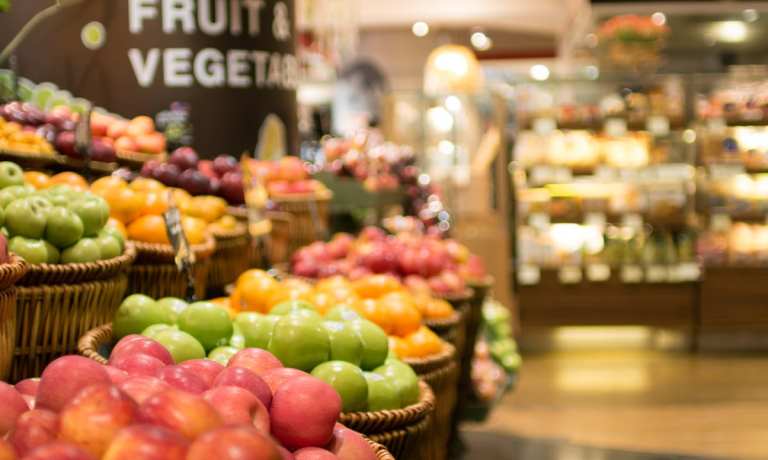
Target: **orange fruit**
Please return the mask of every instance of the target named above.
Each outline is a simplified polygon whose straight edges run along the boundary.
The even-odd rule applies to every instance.
[[[231,303],[238,308],[244,311],[254,311],[267,314],[269,305],[267,304],[270,295],[279,287],[279,283],[270,276],[260,277],[252,277],[242,278],[242,275],[240,280],[238,280],[237,287],[231,299]]]
[[[88,190],[88,183],[83,177],[78,174],[71,172],[62,172],[51,177],[49,182],[49,186],[60,185],[68,185],[73,188],[79,190]]]
[[[323,315],[338,303],[336,298],[330,294],[325,292],[315,290],[309,297],[308,301],[313,304],[318,312]]]
[[[146,191],[141,193],[144,202],[141,211],[141,215],[162,215],[168,208],[168,202],[167,193],[164,191]]]
[[[147,216],[142,216],[130,223],[127,228],[129,239],[144,242],[153,243],[170,244],[168,238],[164,219],[161,216],[149,215]]]
[[[205,242],[208,234],[207,223],[201,219],[185,216],[182,219],[182,226],[188,242],[193,245],[201,244]]]
[[[166,190],[166,186],[160,182],[154,179],[143,177],[138,177],[131,182],[129,186],[133,190],[144,192],[155,191],[157,192]]]
[[[418,330],[407,336],[405,340],[414,354],[414,356],[423,357],[440,353],[443,349],[443,345],[441,340],[435,333],[425,326],[421,326]]]
[[[421,326],[422,316],[417,308],[413,299],[409,294],[401,292],[393,292],[378,299],[378,303],[380,308],[386,309],[392,324],[391,334],[402,337],[406,336],[418,330]]]
[[[189,193],[182,189],[176,188],[171,188],[171,195],[175,204],[180,210],[183,209],[184,204],[192,199],[192,197]]]
[[[265,271],[257,269],[250,269],[240,274],[236,282],[236,286],[240,286],[242,282],[243,284],[251,280],[258,279],[266,277],[272,279],[272,277]]]
[[[110,190],[126,188],[128,185],[126,181],[119,177],[115,176],[106,176],[94,181],[91,185],[91,191],[96,194],[102,196],[105,192]]]
[[[337,275],[331,277],[322,279],[317,282],[314,288],[319,291],[334,291],[338,289],[343,288],[353,290],[353,286],[351,282],[344,276]]]
[[[399,358],[404,358],[413,357],[412,352],[410,348],[410,344],[404,339],[399,337],[391,336],[389,338],[389,349]]]
[[[390,275],[371,275],[362,278],[354,283],[355,290],[361,297],[368,298],[377,298],[394,291],[400,290],[403,287],[397,279]]]
[[[140,193],[125,187],[121,188],[105,188],[98,194],[106,200],[110,208],[110,216],[124,223],[129,223],[140,217],[144,202],[144,197]]]
[[[106,225],[107,227],[111,227],[114,228],[127,240],[128,236],[127,230],[124,224],[120,221],[112,217],[110,217]]]
[[[180,210],[185,214],[203,219],[207,222],[213,222],[226,214],[228,205],[226,201],[218,197],[210,196],[196,196],[184,202],[180,205]]]
[[[313,290],[312,286],[305,282],[295,279],[289,279],[284,281],[276,288],[272,291],[267,300],[267,308],[269,309],[283,302],[290,300],[305,300],[310,301]]]
[[[388,307],[382,305],[375,299],[363,299],[358,305],[357,310],[367,319],[373,322],[383,329],[387,334],[391,334],[394,329],[394,320],[389,313]]]
[[[450,303],[442,299],[436,298],[431,298],[427,300],[424,315],[425,317],[435,319],[450,318],[454,313],[454,309]]]
[[[45,189],[49,187],[50,177],[46,174],[41,172],[33,171],[28,171],[23,173],[24,182],[32,186],[37,190]]]

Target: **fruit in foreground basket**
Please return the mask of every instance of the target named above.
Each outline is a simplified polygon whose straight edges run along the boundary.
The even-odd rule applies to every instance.
[[[93,195],[73,201],[68,207],[72,211],[79,216],[83,224],[84,230],[84,236],[89,237],[96,236],[101,229],[105,226],[109,218],[109,207],[105,200]]]
[[[65,249],[61,254],[61,263],[81,263],[94,262],[100,260],[102,256],[100,247],[94,238],[83,238],[73,245]]]
[[[245,341],[244,346],[251,347],[266,349],[272,337],[275,325],[280,319],[278,316],[266,315],[251,312],[239,313],[235,319],[235,323]]]
[[[0,412],[0,437],[11,431],[16,423],[18,417],[28,409],[27,405],[20,393],[12,386],[0,381],[0,406],[2,409]]]
[[[47,223],[45,231],[45,239],[52,244],[59,248],[66,248],[74,244],[82,238],[84,233],[84,226],[79,216],[65,207],[61,207],[57,206],[50,210],[47,217]]]
[[[271,411],[271,429],[273,436],[289,449],[326,445],[333,438],[333,430],[339,413],[341,409],[341,399],[336,391],[329,385],[313,377],[297,377],[282,384],[274,394]]]
[[[9,440],[20,457],[24,457],[28,453],[35,448],[57,440],[59,431],[59,415],[49,410],[35,409],[22,413],[17,420],[13,432],[9,435]]]
[[[149,326],[160,323],[171,325],[175,323],[176,317],[175,313],[172,308],[165,304],[159,304],[149,297],[141,294],[134,294],[124,299],[117,311],[113,323],[113,332],[118,339],[130,334],[140,334]]]
[[[235,367],[228,367],[220,372],[215,378],[211,386],[213,387],[228,386],[234,386],[242,388],[250,392],[260,400],[264,407],[270,408],[272,399],[272,392],[266,382],[257,374],[246,368],[233,366]],[[270,370],[261,373],[264,375]]]
[[[189,305],[178,317],[178,324],[179,328],[195,337],[203,346],[207,350],[211,350],[219,346],[226,345],[228,339],[232,336],[233,330],[232,323],[227,312],[223,309],[210,302],[196,302]]]
[[[388,379],[381,375],[374,372],[365,372],[364,375],[368,385],[368,394],[367,409],[370,411],[377,411],[382,410],[397,409],[402,407],[402,402],[396,385]]]
[[[401,398],[401,406],[404,407],[418,402],[420,396],[419,381],[418,377],[410,366],[398,360],[392,359],[388,359],[385,364],[375,369],[374,372],[384,377],[394,384]]]
[[[160,392],[150,397],[139,406],[139,418],[144,421],[162,426],[176,431],[188,439],[192,440],[204,433],[223,425],[223,421],[213,407],[204,400],[202,396],[174,389],[169,389]]]
[[[265,460],[281,460],[282,457],[278,449],[266,433],[260,433],[257,429],[242,426],[224,427],[208,433],[199,438],[191,445],[186,460],[238,460],[242,459]]]
[[[331,321],[324,321],[323,325],[328,333],[330,342],[330,359],[333,360],[349,362],[357,366],[361,365],[363,352],[363,345],[360,337],[352,328],[349,324],[343,322]]]
[[[174,431],[158,426],[144,424],[131,426],[120,431],[115,437],[104,455],[103,460],[127,460],[131,459],[164,460],[185,460],[186,454],[189,442],[182,436]]]
[[[349,321],[349,326],[357,333],[361,340],[363,347],[361,366],[362,370],[371,370],[384,363],[389,351],[389,345],[387,336],[382,329],[375,324],[367,320],[362,319]]]
[[[368,394],[368,387],[367,382],[360,368],[350,363],[342,361],[329,361],[317,366],[312,372],[312,376],[320,379],[332,386],[338,393],[342,400],[342,408],[344,412],[353,412],[365,410],[367,406]]]
[[[101,259],[103,260],[110,259],[120,256],[122,253],[122,246],[120,240],[110,235],[101,233],[100,232],[99,236],[93,239],[99,247]]]
[[[11,236],[21,236],[36,239],[41,239],[44,235],[48,213],[51,206],[49,202],[41,198],[26,197],[12,201],[5,209],[5,226],[8,230]]]
[[[41,376],[36,399],[36,408],[47,409],[58,412],[75,396],[86,386],[102,383],[111,383],[108,375],[103,366],[89,359],[79,356],[68,355],[55,360],[46,367]]]
[[[333,438],[327,448],[336,455],[339,460],[376,460],[377,457],[374,451],[370,448],[370,444],[358,433],[338,424],[334,427]]]
[[[165,346],[174,358],[174,362],[179,363],[193,359],[201,359],[205,358],[205,351],[202,345],[194,337],[187,333],[179,330],[172,329],[168,329],[157,334],[155,338],[158,342]]]
[[[230,386],[225,385],[212,388],[206,391],[203,395],[204,399],[211,404],[219,414],[225,425],[249,425],[253,426],[262,433],[269,433],[270,427],[269,412],[256,395],[249,391],[239,386]]]
[[[320,320],[295,314],[290,314],[283,317],[275,324],[272,336],[268,348],[286,367],[291,367],[306,371],[310,371],[316,366],[328,360],[330,356],[330,342],[326,331]]]
[[[32,239],[20,236],[15,236],[9,240],[9,250],[25,260],[27,263],[34,264],[38,264],[47,263],[48,259],[48,251],[44,241],[37,239]]]
[[[218,347],[210,351],[208,355],[208,359],[212,360],[226,366],[231,358],[233,356],[239,351],[238,349],[230,346],[221,346],[223,347]]]
[[[24,181],[24,174],[22,169],[16,164],[12,162],[4,161],[0,163],[0,188],[3,188],[15,185],[23,185]]]

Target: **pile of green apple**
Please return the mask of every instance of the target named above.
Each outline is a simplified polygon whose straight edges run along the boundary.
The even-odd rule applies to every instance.
[[[397,409],[416,403],[420,395],[418,377],[410,366],[390,355],[387,335],[379,326],[359,316],[357,312],[346,306],[338,306],[330,310],[323,318],[310,303],[302,301],[288,301],[275,306],[267,315],[251,312],[243,312],[231,319],[228,311],[212,302],[195,302],[189,304],[180,299],[170,297],[156,300],[142,294],[135,294],[126,298],[119,308],[113,322],[113,332],[116,340],[131,334],[141,334],[158,342],[168,350],[176,363],[207,357],[225,366],[242,349],[260,349],[268,351],[278,359],[283,366],[307,372],[331,385],[340,394],[345,412]]]
[[[19,166],[10,162],[0,162],[0,222],[3,233],[9,238],[8,249],[31,264],[52,263],[84,263],[113,258],[123,254],[124,241],[119,231],[105,226],[109,218],[109,207],[103,199],[88,192],[76,190],[66,185],[59,185],[39,191],[24,183],[23,172]]]

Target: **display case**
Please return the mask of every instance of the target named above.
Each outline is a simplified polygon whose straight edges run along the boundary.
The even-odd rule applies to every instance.
[[[514,148],[514,160],[510,167],[516,203],[516,280],[522,327],[535,326],[630,324],[688,328],[695,322],[696,284],[701,274],[696,257],[696,156],[695,133],[687,129],[685,82],[680,76],[663,76],[640,80],[616,79],[552,81],[520,84],[516,88],[519,129]]]

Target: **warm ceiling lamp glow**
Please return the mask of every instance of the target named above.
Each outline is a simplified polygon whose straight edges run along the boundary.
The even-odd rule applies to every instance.
[[[744,20],[751,23],[757,21],[759,18],[759,13],[754,9],[745,9],[742,13]]]
[[[417,21],[412,26],[412,32],[415,36],[420,37],[424,37],[429,34],[430,29],[428,23],[421,21]]]
[[[472,34],[470,38],[470,42],[474,48],[480,51],[486,51],[492,47],[492,40],[484,32],[478,31]]]
[[[746,40],[748,33],[747,25],[741,21],[723,21],[721,22],[715,23],[713,30],[718,40],[723,42],[734,43],[742,42]]]
[[[662,12],[656,12],[651,15],[651,20],[655,25],[660,26],[665,25],[667,21],[667,19],[666,15]]]
[[[548,79],[550,75],[550,69],[545,65],[541,64],[537,64],[532,66],[529,72],[532,79],[539,81],[543,81]]]
[[[427,61],[424,79],[424,91],[429,94],[475,93],[481,89],[483,79],[479,64],[473,52],[466,47],[455,45],[444,45],[433,50]]]

